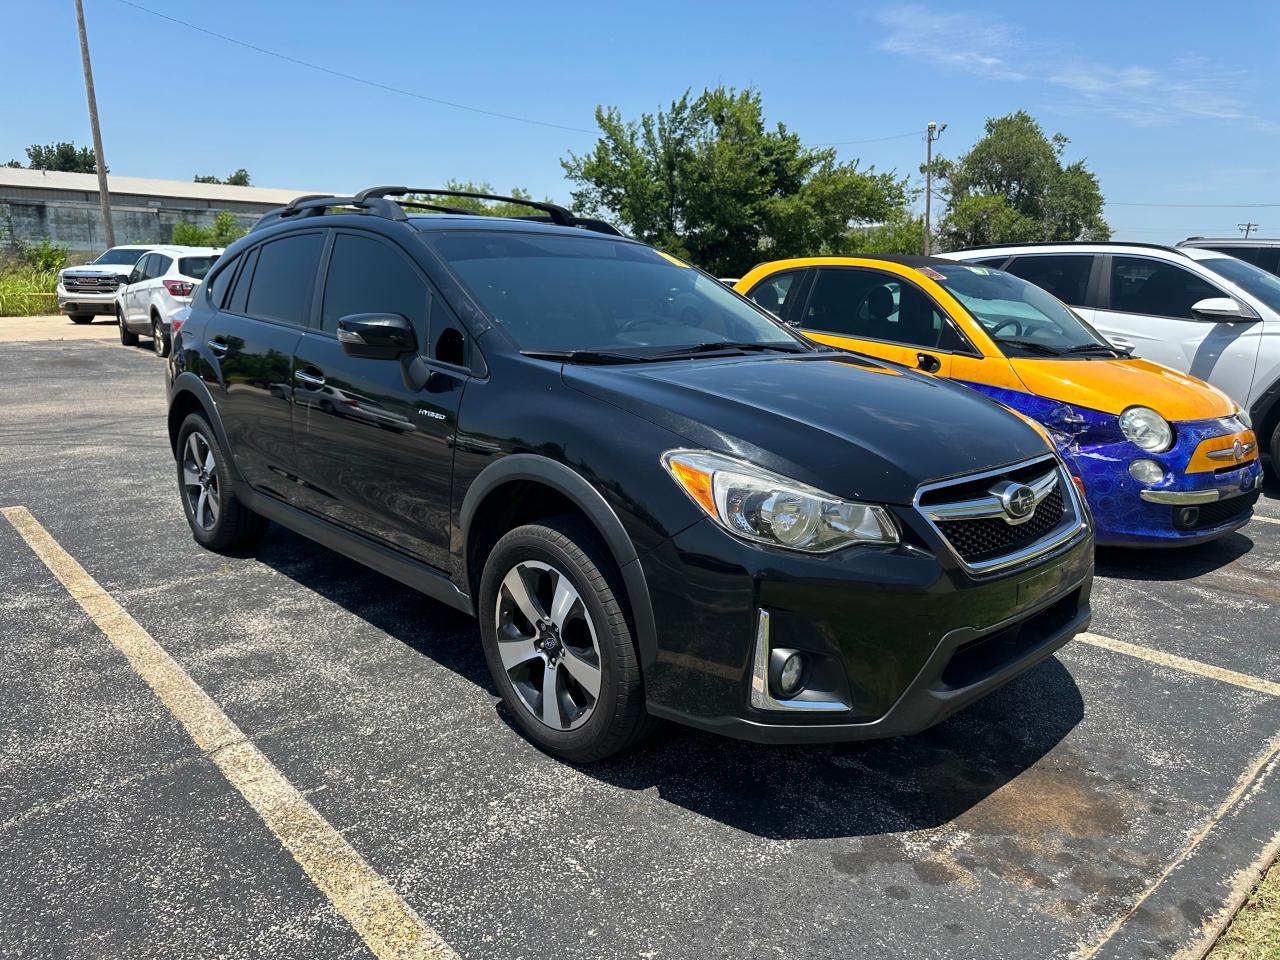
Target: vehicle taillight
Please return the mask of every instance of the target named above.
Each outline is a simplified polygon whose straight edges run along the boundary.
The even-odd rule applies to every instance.
[[[194,288],[194,284],[187,281],[166,279],[161,281],[170,294],[176,297],[186,297],[190,296]]]
[[[183,326],[184,320],[174,317],[176,318],[171,319],[171,335],[178,333]]]

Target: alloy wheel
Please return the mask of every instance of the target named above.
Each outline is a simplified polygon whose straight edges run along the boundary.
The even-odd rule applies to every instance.
[[[509,569],[498,590],[496,616],[498,651],[505,671],[523,707],[544,724],[556,730],[571,730],[585,723],[594,710],[601,688],[601,660],[596,630],[583,599],[566,574],[541,561],[524,560]]]
[[[215,456],[211,445],[205,436],[198,431],[193,431],[188,437],[184,450],[182,470],[184,492],[190,513],[198,527],[206,531],[212,530],[217,523],[221,507]]]
[[[163,357],[165,354],[164,335],[157,321],[153,321],[152,327],[153,333],[153,349],[157,355]]]

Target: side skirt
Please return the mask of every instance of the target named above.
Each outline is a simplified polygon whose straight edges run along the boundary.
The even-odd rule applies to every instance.
[[[311,540],[367,566],[459,611],[475,616],[471,597],[462,591],[443,573],[430,566],[267,495],[241,485],[238,494],[252,510]]]

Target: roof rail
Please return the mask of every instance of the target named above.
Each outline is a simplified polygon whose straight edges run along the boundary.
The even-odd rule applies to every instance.
[[[990,249],[1002,249],[1016,247],[1036,247],[1086,245],[1095,246],[1119,246],[1157,249],[1174,252],[1187,256],[1185,252],[1172,245],[1146,242],[1128,241],[1113,241],[1073,240],[1075,241],[1051,241],[996,243],[975,245],[964,247],[963,251],[972,251]]]
[[[573,214],[563,207],[552,203],[513,197],[458,190],[422,188],[410,188],[402,186],[379,186],[368,188],[355,195],[356,201],[365,201],[371,198],[385,198],[389,196],[404,196],[410,194],[420,194],[432,196],[446,196],[503,202],[520,205],[543,211],[550,216],[552,222],[561,226],[576,226]]]
[[[323,215],[326,210],[335,207],[356,207],[372,215],[399,221],[407,220],[404,208],[425,210],[454,215],[477,216],[477,211],[418,199],[409,194],[489,200],[526,206],[543,213],[513,218],[538,222],[546,222],[561,226],[578,227],[602,234],[625,236],[617,227],[603,220],[576,217],[567,209],[553,203],[467,191],[427,189],[396,186],[379,186],[370,188],[351,196],[319,194],[299,196],[284,206],[268,211],[251,227],[251,232],[285,219]],[[406,198],[397,200],[387,199],[392,196]]]

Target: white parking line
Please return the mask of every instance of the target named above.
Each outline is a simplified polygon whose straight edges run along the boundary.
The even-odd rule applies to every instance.
[[[1080,633],[1076,639],[1081,642],[1138,658],[1160,665],[1173,668],[1280,698],[1280,684],[1260,678],[1175,655],[1151,648],[1091,633]]]
[[[1280,524],[1280,519],[1262,516],[1255,514],[1252,519],[1254,521],[1273,524]]]
[[[459,960],[458,956],[320,814],[166,651],[59,545],[25,507],[0,508],[2,514],[187,731],[189,735],[256,812],[319,889],[350,924],[375,956],[387,960]]]

